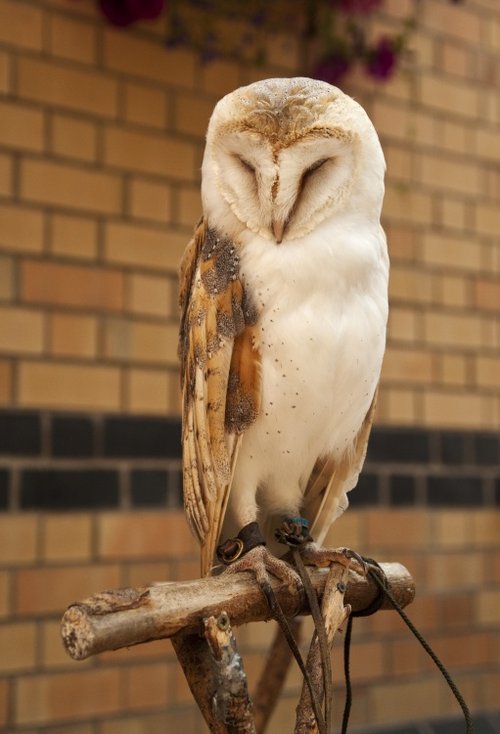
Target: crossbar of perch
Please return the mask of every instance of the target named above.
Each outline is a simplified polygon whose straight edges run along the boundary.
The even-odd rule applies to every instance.
[[[61,631],[66,650],[73,659],[82,660],[104,651],[123,648],[158,639],[171,638],[179,632],[201,634],[201,619],[216,616],[223,610],[227,612],[233,626],[270,619],[270,612],[267,603],[251,574],[236,574],[229,576],[219,576],[184,582],[155,583],[147,586],[106,591],[70,605],[63,617]],[[414,581],[406,568],[398,563],[382,563],[382,568],[386,575],[392,594],[403,608],[411,603],[415,595]],[[345,602],[355,611],[366,608],[377,595],[377,586],[367,577],[363,577],[350,570]],[[310,612],[301,589],[286,588],[273,579],[273,587],[285,614],[290,617]],[[311,582],[321,599],[329,569],[309,568]]]

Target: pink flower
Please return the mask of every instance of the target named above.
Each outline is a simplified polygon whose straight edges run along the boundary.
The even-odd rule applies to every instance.
[[[334,5],[339,5],[340,9],[347,13],[368,13],[372,12],[380,7],[382,3],[382,0],[334,0]]]
[[[157,18],[163,11],[165,4],[165,0],[99,0],[99,4],[102,11],[106,18],[113,24],[117,26],[127,26],[140,20],[152,20]]]
[[[384,80],[389,79],[395,68],[397,55],[394,50],[394,46],[390,38],[382,37],[374,48],[369,54],[366,67],[369,75],[377,79]]]
[[[349,70],[350,66],[349,60],[343,55],[339,53],[334,53],[320,61],[313,71],[312,76],[317,79],[327,82],[334,85],[338,85],[341,80]]]

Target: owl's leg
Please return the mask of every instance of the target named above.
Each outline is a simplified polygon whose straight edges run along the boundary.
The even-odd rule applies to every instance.
[[[300,550],[302,558],[305,564],[320,567],[327,567],[334,563],[338,563],[346,567],[350,567],[363,576],[367,576],[367,565],[364,559],[355,551],[351,549],[342,547],[337,549],[325,548],[319,545],[313,541],[309,541],[302,546]]]
[[[264,539],[256,522],[252,522],[246,525],[235,538],[228,540],[217,547],[217,557],[224,563],[229,565],[224,574],[232,574],[247,571],[252,573],[265,595],[269,600],[269,591],[271,587],[270,576],[273,576],[289,587],[300,586],[300,578],[293,568],[285,561],[277,558],[266,548]]]
[[[300,517],[293,517],[284,521],[281,527],[277,529],[275,535],[278,542],[285,544],[292,548],[298,549],[304,564],[319,567],[329,567],[333,562],[338,563],[345,567],[352,567],[363,576],[367,576],[367,565],[364,559],[355,551],[344,547],[333,549],[320,546],[308,535],[308,521]]]

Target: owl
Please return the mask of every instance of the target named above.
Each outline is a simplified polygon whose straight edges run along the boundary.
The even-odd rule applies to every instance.
[[[280,577],[272,552],[262,544],[270,540],[273,524],[290,517],[309,524],[308,533],[319,544],[348,503],[346,493],[355,486],[364,461],[384,352],[388,309],[388,254],[380,217],[384,191],[385,161],[376,131],[361,105],[332,85],[307,78],[279,78],[260,81],[233,91],[218,102],[209,122],[202,168],[203,215],[181,262],[180,289],[181,319],[180,340],[183,404],[183,476],[185,509],[189,523],[200,544],[202,575],[210,574],[217,545],[230,538],[222,552],[228,562],[246,553],[237,563],[260,563]]]

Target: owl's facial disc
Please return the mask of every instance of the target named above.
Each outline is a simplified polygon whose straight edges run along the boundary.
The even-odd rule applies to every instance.
[[[242,129],[227,131],[212,151],[217,188],[230,209],[242,226],[277,244],[306,235],[319,223],[342,207],[346,192],[352,184],[355,167],[355,147],[352,135],[342,134],[335,128],[318,130],[313,128],[291,141],[270,141],[254,130]]]

